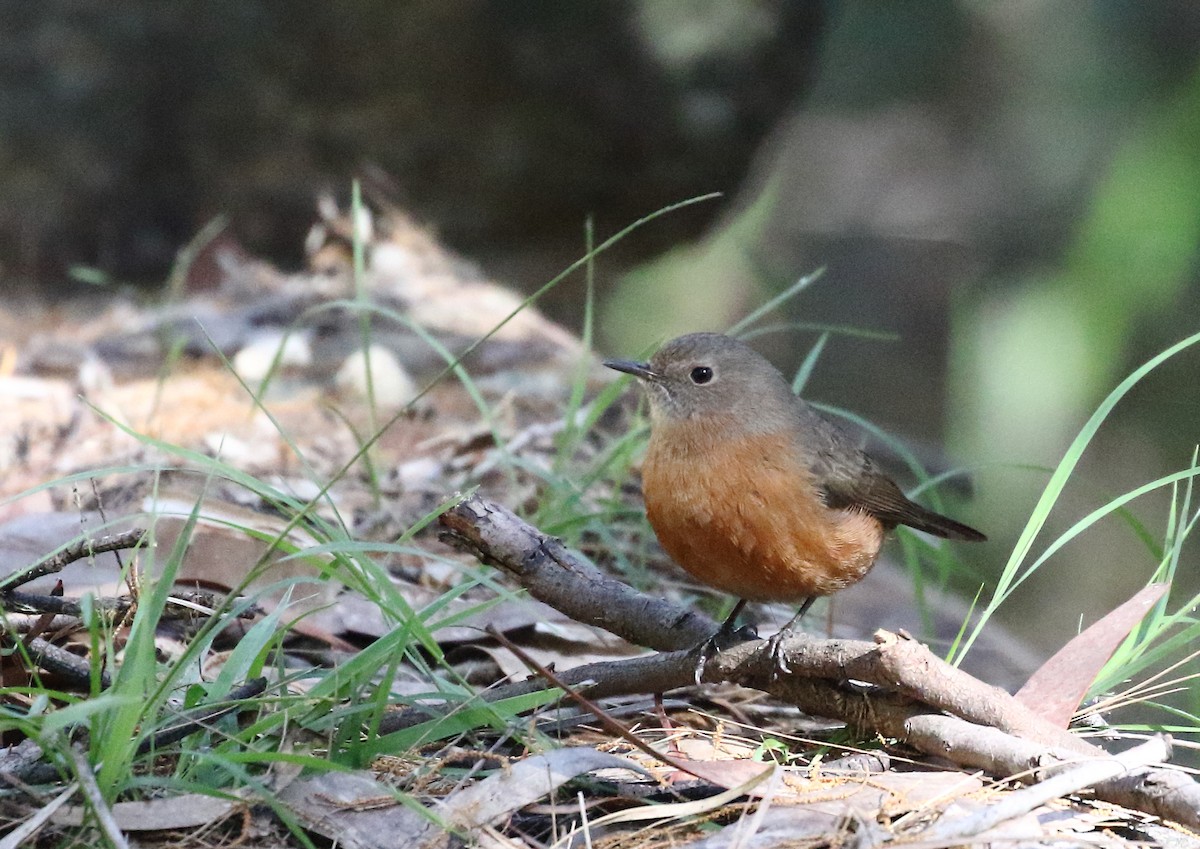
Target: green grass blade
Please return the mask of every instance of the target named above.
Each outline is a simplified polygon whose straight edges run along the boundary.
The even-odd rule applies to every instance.
[[[1147,361],[1128,376],[1106,397],[1075,438],[1049,480],[1003,569],[996,587],[977,624],[962,645],[952,662],[957,663],[966,655],[992,615],[1008,597],[1016,584],[1023,580],[1022,571],[1036,538],[1044,526],[1051,510],[1057,502],[1085,450],[1109,414],[1131,389],[1147,375],[1164,362],[1200,341],[1200,332],[1184,339]]]

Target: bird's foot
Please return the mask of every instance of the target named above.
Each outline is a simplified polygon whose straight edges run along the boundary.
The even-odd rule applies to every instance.
[[[778,680],[781,676],[790,674],[792,670],[788,664],[783,653],[783,642],[797,634],[793,627],[790,623],[767,640],[767,649],[771,662],[771,681]]]
[[[698,645],[697,650],[698,657],[694,670],[694,679],[697,686],[701,683],[705,669],[709,661],[721,651],[739,643],[759,638],[756,629],[751,625],[744,625],[736,629],[732,627],[731,622],[727,621],[711,636]]]
[[[771,681],[775,681],[782,675],[790,674],[792,670],[788,665],[782,651],[782,642],[795,635],[797,626],[815,601],[815,597],[808,597],[802,604],[791,620],[768,640],[768,650],[772,665]]]

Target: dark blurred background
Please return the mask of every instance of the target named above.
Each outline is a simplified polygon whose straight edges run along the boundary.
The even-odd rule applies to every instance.
[[[0,287],[50,298],[69,294],[77,267],[119,284],[161,285],[178,250],[219,214],[250,252],[297,269],[319,191],[346,197],[355,176],[429,224],[445,242],[514,287],[532,290],[582,254],[588,217],[602,238],[667,204],[716,190],[724,196],[657,220],[598,261],[601,344],[607,354],[632,355],[681,330],[720,329],[820,265],[825,275],[783,310],[780,320],[895,333],[894,341],[833,334],[809,383],[808,396],[854,410],[931,452],[973,469],[975,496],[954,510],[994,540],[965,552],[985,575],[998,570],[1065,447],[1099,402],[1133,367],[1200,326],[1196,260],[1200,241],[1200,5],[1182,0],[1034,4],[930,0],[837,3],[788,0],[610,0],[601,4],[512,0],[342,0],[336,4],[274,0],[0,0]],[[1200,352],[1185,352],[1149,377],[1116,411],[1091,447],[1050,525],[1059,531],[1112,496],[1187,465],[1198,437]],[[1111,519],[1058,554],[1005,611],[1008,620],[1048,649],[1134,592],[1156,563],[1128,526]],[[761,350],[793,369],[819,337],[814,330],[793,329],[759,338]],[[573,280],[552,293],[544,307],[567,326],[580,327],[583,285]],[[1169,504],[1164,495],[1136,502],[1132,512],[1161,540]],[[1188,592],[1197,588],[1194,552],[1186,564]]]

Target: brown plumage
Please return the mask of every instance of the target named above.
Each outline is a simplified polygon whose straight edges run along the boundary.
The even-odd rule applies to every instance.
[[[804,602],[797,620],[815,597],[828,595],[862,579],[874,564],[886,532],[900,523],[944,538],[982,541],[984,534],[910,501],[842,429],[793,394],[784,378],[770,363],[742,342],[719,334],[697,333],[670,340],[646,363],[611,361],[605,365],[639,377],[650,402],[652,433],[643,471],[643,488],[649,520],[666,552],[697,580],[745,600]]]

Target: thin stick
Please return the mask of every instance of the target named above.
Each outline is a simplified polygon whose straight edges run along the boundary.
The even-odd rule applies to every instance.
[[[546,679],[551,685],[563,690],[565,694],[594,715],[606,730],[624,739],[636,748],[676,770],[689,774],[707,783],[711,783],[711,778],[693,770],[681,762],[655,749],[632,733],[628,727],[611,716],[601,707],[564,682],[547,668],[535,660],[521,648],[513,643],[491,624],[486,629],[487,633],[515,655],[532,671]],[[774,769],[770,765],[766,771]]]
[[[81,751],[73,748],[71,753],[80,787],[87,802],[96,819],[98,825],[114,849],[129,849],[129,845],[104,798],[85,754]]]
[[[13,588],[25,584],[42,577],[59,572],[67,565],[78,560],[100,553],[133,548],[141,544],[146,539],[146,530],[135,528],[127,531],[94,539],[83,539],[77,540],[61,551],[24,571],[16,571],[0,581],[0,593],[4,593]]]

